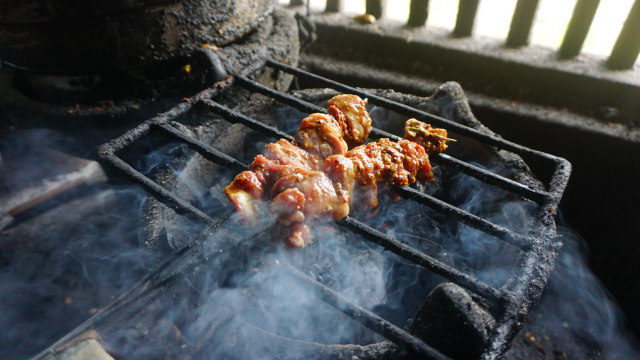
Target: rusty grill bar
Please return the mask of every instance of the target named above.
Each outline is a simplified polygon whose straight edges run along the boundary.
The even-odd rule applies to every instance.
[[[397,240],[351,217],[344,219],[339,225],[390,251],[487,299],[492,304],[491,309],[498,322],[482,358],[495,359],[505,351],[522,325],[522,317],[537,298],[534,288],[545,283],[549,270],[540,269],[540,262],[553,262],[556,241],[552,227],[554,212],[566,186],[571,167],[565,159],[530,149],[478,131],[448,120],[278,62],[268,61],[267,66],[301,77],[311,78],[337,90],[367,97],[373,104],[441,126],[499,148],[554,164],[555,170],[546,191],[539,191],[444,154],[434,158],[435,161],[534,201],[540,205],[539,223],[533,234],[521,234],[488,221],[426,194],[405,186],[395,188],[399,194],[453,217],[457,220],[520,248],[522,252],[517,267],[512,274],[516,281],[502,288],[493,287]],[[208,225],[206,232],[218,226],[230,214],[230,208],[217,218],[211,217],[136,170],[119,157],[118,153],[145,136],[153,129],[157,129],[184,143],[210,161],[239,171],[247,169],[248,165],[203,143],[195,140],[168,123],[193,110],[196,105],[204,105],[231,123],[239,123],[273,137],[291,139],[290,135],[230,109],[212,100],[214,96],[236,84],[251,91],[258,92],[303,111],[317,112],[325,109],[264,86],[241,75],[235,75],[197,94],[172,109],[149,120],[99,148],[99,157],[117,168],[164,203],[184,215]],[[339,308],[342,312],[389,339],[404,349],[427,357],[440,359],[446,357],[414,336],[361,307],[344,301],[339,295],[315,280],[305,279],[317,285],[326,296],[325,300]],[[129,304],[131,294],[143,293],[174,280],[175,276],[161,275],[167,267],[200,240],[196,240],[138,283],[138,291],[131,290],[115,301]],[[106,317],[99,312],[81,326],[89,326]],[[372,134],[378,137],[385,136],[395,139],[399,138],[378,129],[372,129]],[[108,309],[121,308],[112,304]],[[540,252],[549,254],[553,256],[542,256]]]

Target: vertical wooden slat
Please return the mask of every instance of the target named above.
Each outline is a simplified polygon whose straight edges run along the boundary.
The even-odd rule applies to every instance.
[[[627,69],[632,67],[640,52],[640,0],[636,0],[632,6],[629,14],[624,24],[619,36],[607,61],[606,64],[610,69]]]
[[[576,4],[570,21],[561,46],[558,52],[558,57],[564,59],[573,57],[579,54],[592,23],[597,9],[600,2],[600,0],[578,0]]]
[[[455,27],[453,31],[454,36],[459,37],[467,37],[472,35],[473,30],[476,16],[480,0],[459,0],[458,12]]]
[[[407,25],[414,27],[424,26],[428,17],[428,8],[429,0],[410,0],[410,10]]]
[[[325,12],[340,12],[341,8],[341,0],[327,0],[326,3]]]
[[[518,47],[526,45],[528,42],[531,29],[539,1],[537,0],[518,0],[512,19],[508,36],[506,42],[506,47]]]
[[[385,4],[383,0],[366,0],[366,13],[373,15],[374,17],[378,19],[382,17],[383,15],[384,9],[383,9]]]

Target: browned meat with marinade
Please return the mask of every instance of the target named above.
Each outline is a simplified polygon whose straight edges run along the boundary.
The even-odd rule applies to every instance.
[[[354,146],[362,143],[368,134],[371,126],[371,120],[365,108],[367,102],[354,95],[338,95],[329,100],[329,114],[314,113],[304,118],[294,137],[293,143],[283,139],[265,146],[263,154],[256,156],[249,170],[237,175],[233,182],[225,188],[225,194],[247,221],[253,221],[256,216],[257,201],[266,197],[273,199],[270,207],[278,216],[279,221],[289,227],[290,233],[288,242],[293,246],[302,247],[310,237],[306,222],[310,218],[328,214],[340,214],[346,202],[334,189],[332,183],[322,171],[324,160],[327,156],[346,153],[348,149],[346,138]]]
[[[337,189],[343,190],[349,194],[349,201],[352,205],[356,203],[368,208],[376,208],[378,204],[378,184],[408,185],[417,181],[421,183],[433,180],[433,175],[428,155],[443,152],[447,148],[446,141],[452,140],[447,137],[446,130],[433,128],[429,125],[414,119],[409,119],[405,124],[405,139],[396,142],[383,138],[375,142],[353,148],[343,155],[337,154],[326,158],[324,166],[324,170],[332,180]]]
[[[408,185],[416,181],[423,182],[434,179],[427,154],[438,153],[446,149],[447,132],[410,118],[405,124],[405,139],[395,142],[385,138],[365,145],[360,145],[348,150],[347,145],[361,144],[369,134],[371,122],[365,108],[366,102],[353,95],[339,95],[329,101],[329,114],[311,114],[303,120],[293,143],[283,139],[265,146],[263,154],[256,156],[249,171],[241,172],[224,191],[237,210],[249,221],[256,217],[256,200],[270,198],[269,211],[277,216],[279,225],[275,233],[291,247],[304,247],[311,237],[309,223],[317,218],[331,216],[335,220],[341,220],[349,214],[352,207],[359,203],[361,208],[376,208],[378,204],[378,184]]]
[[[349,149],[343,137],[343,133],[342,124],[334,116],[327,114],[314,113],[304,118],[294,137],[294,143],[300,148],[307,151],[311,155],[313,162],[313,168],[321,169],[324,159],[328,156],[335,154],[343,154]]]
[[[418,119],[411,118],[405,122],[405,132],[404,139],[406,139],[417,143],[424,147],[428,155],[440,153],[444,151],[447,147],[446,142],[455,140],[447,138],[447,133],[445,129],[437,128],[432,128],[431,125],[417,120]]]
[[[372,121],[367,111],[366,112],[367,99],[362,100],[361,98],[355,95],[346,94],[346,95],[335,96],[328,101],[328,106],[329,104],[331,113],[331,107],[337,107],[345,116],[347,124],[344,134],[344,138],[349,147],[354,147],[363,143],[367,139],[370,132]]]
[[[264,153],[255,157],[249,171],[245,171],[236,176],[232,183],[225,188],[225,193],[245,220],[254,221],[256,214],[256,201],[264,197],[265,189],[279,179],[294,174],[301,174],[311,171],[317,161],[306,151],[296,146],[284,139],[280,139],[277,143],[266,144]]]
[[[279,223],[287,227],[289,232],[284,239],[287,244],[294,247],[303,247],[310,239],[309,222],[316,218],[330,216],[337,220],[341,219],[347,216],[349,212],[349,198],[336,191],[330,178],[323,171],[311,171],[305,174],[292,175],[279,179],[272,188],[273,198],[269,206],[270,212],[277,214]]]

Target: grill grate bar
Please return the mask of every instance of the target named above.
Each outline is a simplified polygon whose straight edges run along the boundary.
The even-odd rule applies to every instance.
[[[462,135],[464,135],[483,142],[488,145],[490,145],[522,155],[527,155],[557,162],[566,160],[550,154],[528,148],[492,135],[487,134],[477,130],[446,119],[385,98],[338,82],[285,64],[269,60],[267,65],[294,75],[306,77],[338,90],[355,94],[370,99],[372,103],[400,113],[406,116],[415,117],[419,120],[428,120],[433,124],[447,128]]]
[[[161,200],[175,210],[178,214],[186,216],[192,219],[196,219],[208,224],[213,224],[214,220],[203,212],[192,205],[181,199],[157,183],[135,169],[116,155],[112,154],[102,154],[102,158],[118,168],[137,183],[141,184],[145,189]]]
[[[465,224],[487,233],[507,242],[524,250],[528,249],[535,239],[516,233],[504,227],[500,226],[445,202],[415,189],[405,186],[398,186],[394,189],[406,198],[412,199],[422,204],[430,207],[442,213],[450,216]]]
[[[375,104],[408,116],[430,121],[439,126],[445,126],[460,134],[479,140],[483,143],[541,160],[554,162],[555,168],[547,192],[520,192],[525,185],[510,180],[445,155],[433,158],[491,184],[495,182],[500,186],[542,203],[534,231],[536,238],[517,234],[460,209],[408,187],[396,187],[398,193],[432,207],[441,212],[454,216],[460,221],[507,241],[521,246],[522,250],[516,267],[512,270],[510,280],[503,288],[495,288],[433,258],[352,218],[348,217],[338,224],[395,253],[490,300],[492,313],[499,317],[483,356],[487,359],[495,359],[501,356],[522,326],[521,318],[538,298],[552,266],[555,253],[551,238],[553,231],[553,212],[561,198],[571,170],[571,164],[564,159],[522,146],[387,99],[277,62],[269,61],[268,66],[299,76],[305,76],[335,89],[369,98]],[[276,138],[293,138],[283,132],[223,106],[211,100],[214,96],[235,83],[250,89],[256,89],[251,80],[236,74],[191,97],[188,102],[179,104],[170,110],[143,123],[99,148],[100,157],[123,172],[135,182],[140,184],[159,200],[173,208],[179,213],[209,224],[215,223],[213,219],[130,166],[115,154],[149,133],[150,128],[156,127],[183,142],[211,161],[240,170],[247,168],[245,164],[190,137],[168,123],[193,110],[194,106],[203,104],[231,122],[241,123],[252,129],[265,132]],[[435,349],[423,348],[424,342],[365,309],[349,303],[343,303],[340,295],[325,287],[328,291],[324,301],[334,301],[338,309],[396,343],[418,353],[430,355],[433,350],[435,358],[443,358]],[[313,107],[310,111],[317,112],[325,109],[263,86],[256,91],[297,108]],[[374,129],[372,134],[382,136],[388,136],[385,131]],[[325,286],[315,281],[316,286]]]
[[[260,131],[269,135],[275,138],[284,138],[288,140],[293,140],[292,136],[274,127],[267,126],[261,122],[238,112],[234,111],[211,100],[208,99],[203,101],[211,110],[219,114],[232,123],[240,123],[254,130]]]
[[[227,167],[232,168],[237,171],[241,171],[247,169],[248,165],[243,163],[236,159],[205,144],[183,133],[183,132],[168,124],[160,124],[159,127],[177,139],[182,141],[188,144],[188,146],[197,151],[208,160]]]
[[[328,112],[326,108],[310,103],[291,95],[276,90],[261,84],[245,77],[239,77],[237,80],[237,84],[245,88],[262,94],[275,99],[282,103],[296,108],[299,110],[310,113],[317,112],[324,113]]]
[[[549,198],[549,193],[531,188],[518,182],[505,177],[501,176],[482,168],[465,162],[449,155],[442,153],[430,158],[435,162],[453,168],[482,181],[488,184],[494,185],[513,193],[521,195],[529,199],[534,201],[540,205],[544,204]]]
[[[504,302],[506,298],[505,294],[499,290],[488,285],[474,278],[423,253],[418,251],[403,243],[351,217],[347,217],[340,223],[350,230],[363,235],[366,239],[382,246],[400,256],[411,260],[425,268],[452,281],[465,288],[500,304]],[[210,147],[190,138],[179,130],[168,125],[166,125],[174,136],[190,144],[200,144],[195,150],[203,152],[213,150]],[[240,123],[244,123],[248,118],[255,127],[256,125],[256,130],[263,130],[271,127],[243,115],[234,117]],[[222,116],[226,118],[224,114],[239,114],[219,104],[212,101],[205,101],[209,104],[215,104],[219,109]],[[247,170],[249,166],[242,163],[229,155],[225,155],[225,159],[230,159],[230,163],[243,165],[236,170],[242,171]],[[493,224],[489,223],[486,227],[490,229]]]
[[[377,230],[361,222],[350,217],[348,217],[339,222],[349,229],[362,235],[367,239],[404,258],[408,259],[433,272],[488,299],[496,302],[499,306],[508,301],[508,297],[503,291],[489,285],[473,277],[447,265],[434,258],[423,253],[405,244],[400,241]]]
[[[172,108],[144,122],[138,126],[128,131],[122,135],[102,145],[98,149],[99,156],[114,154],[138,140],[143,136],[147,135],[153,124],[163,124],[175,119],[189,112],[204,99],[212,98],[233,85],[235,78],[231,77],[226,81],[215,83],[212,87],[202,90],[184,102],[178,104]]]
[[[485,182],[499,187],[503,189],[523,196],[536,202],[541,205],[548,201],[549,195],[547,192],[536,190],[515,181],[470,164],[446,154],[439,154],[431,157],[432,161],[451,167]],[[297,108],[300,110],[310,112],[326,112],[325,108],[312,104],[285,93],[279,92],[249,79],[242,77],[238,77],[237,83],[246,88],[274,98],[283,103]],[[376,128],[372,128],[370,133],[376,137],[385,137],[395,141],[401,140],[403,138]]]
[[[399,345],[401,345],[407,350],[418,355],[426,356],[430,359],[450,359],[422,341],[418,338],[379,316],[351,302],[333,290],[291,266],[286,266],[290,268],[289,274],[290,274],[313,285],[321,291],[323,300],[348,316]]]

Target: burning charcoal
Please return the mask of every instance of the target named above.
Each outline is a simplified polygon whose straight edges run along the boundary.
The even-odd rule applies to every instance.
[[[111,360],[115,359],[106,352],[99,342],[98,334],[94,331],[87,331],[66,343],[56,352],[44,359],[49,360],[80,360],[84,359],[103,360]]]
[[[455,359],[465,359],[476,358],[480,355],[486,344],[491,330],[495,324],[493,317],[484,309],[474,302],[469,294],[462,288],[452,283],[444,283],[437,286],[428,296],[409,325],[409,331],[418,336],[431,345]]]

